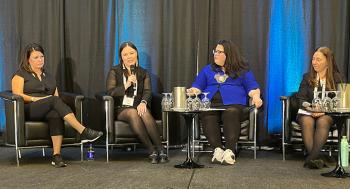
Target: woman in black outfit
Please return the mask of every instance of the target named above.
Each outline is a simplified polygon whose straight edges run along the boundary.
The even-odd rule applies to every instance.
[[[138,65],[138,52],[136,46],[130,42],[123,42],[119,49],[119,55],[120,63],[112,68],[109,73],[107,79],[107,93],[114,97],[117,119],[123,121],[128,122],[133,130],[141,141],[149,150],[151,162],[153,164],[160,162],[162,163],[167,162],[167,156],[164,152],[164,149],[161,143],[160,136],[156,127],[156,123],[147,105],[150,104],[151,98],[151,84],[150,77],[146,70],[142,68]]]
[[[311,62],[309,72],[304,75],[297,94],[296,95],[300,108],[303,108],[301,103],[306,102],[311,103],[314,98],[314,92],[324,90],[331,91],[336,89],[336,84],[342,82],[342,77],[336,65],[333,52],[327,47],[320,47],[314,52]],[[323,113],[315,113],[309,112],[309,115],[298,113],[297,120],[301,126],[302,130],[302,137],[308,154],[306,158],[304,166],[313,169],[318,169],[325,166],[324,161],[319,157],[319,153],[323,146],[326,142],[328,137],[330,127],[333,123],[333,120],[330,116]]]
[[[85,127],[79,123],[72,111],[59,97],[58,89],[57,88],[55,78],[44,69],[44,50],[40,45],[33,43],[26,46],[24,51],[23,51],[19,68],[12,78],[12,92],[23,97],[25,103],[24,108],[26,120],[40,121],[43,120],[48,121],[49,129],[53,145],[53,154],[52,165],[56,167],[65,167],[66,165],[61,156],[61,147],[64,131],[64,124],[63,120],[67,121],[69,124],[81,134],[84,142],[93,141],[99,138],[103,133]]]

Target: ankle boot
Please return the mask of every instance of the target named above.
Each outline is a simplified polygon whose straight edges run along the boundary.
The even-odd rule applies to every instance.
[[[165,154],[163,150],[162,149],[159,153],[159,159],[160,163],[164,163],[168,162],[168,157],[166,153]]]
[[[152,164],[157,164],[159,159],[158,153],[155,151],[153,152],[149,155],[149,158]]]

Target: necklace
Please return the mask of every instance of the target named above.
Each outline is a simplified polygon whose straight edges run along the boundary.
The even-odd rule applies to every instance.
[[[218,83],[224,83],[228,77],[228,75],[226,74],[220,75],[222,74],[217,73],[217,75],[216,73],[214,77]]]

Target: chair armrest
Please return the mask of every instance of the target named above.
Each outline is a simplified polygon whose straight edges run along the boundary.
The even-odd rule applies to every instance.
[[[105,125],[106,136],[108,139],[109,143],[114,143],[114,118],[114,100],[112,96],[108,95],[104,92],[99,92],[95,94],[95,98],[100,102],[102,103],[104,115],[103,118]]]
[[[286,100],[290,100],[290,96],[280,96],[280,99],[281,101]]]
[[[290,134],[291,128],[290,130],[291,120],[291,110],[290,103],[291,97],[289,96],[280,96],[280,100],[282,103],[282,128],[284,132],[283,133],[285,142],[290,140]]]
[[[24,109],[24,101],[22,97],[18,95],[14,94],[10,91],[2,91],[1,93],[0,91],[0,96],[4,101],[5,108],[6,124],[6,131],[5,140],[7,144],[15,145],[17,141],[17,146],[25,146],[25,142],[24,138],[25,134],[24,123],[25,118]],[[16,134],[17,136],[17,140],[16,139]],[[17,134],[16,132],[17,129]]]
[[[5,100],[11,100],[11,101],[23,99],[22,100],[24,99],[20,96],[15,94],[14,94],[10,91],[4,91],[0,92],[0,97],[4,99]]]
[[[83,101],[85,97],[82,95],[73,93],[65,92],[60,92],[59,94],[61,99],[70,107],[75,114],[78,120],[82,122],[82,114],[83,108],[82,110]]]
[[[259,109],[254,106],[250,107],[248,107],[249,115],[249,128],[248,139],[250,140],[254,140],[254,134],[256,134],[257,130],[257,121],[258,111]]]

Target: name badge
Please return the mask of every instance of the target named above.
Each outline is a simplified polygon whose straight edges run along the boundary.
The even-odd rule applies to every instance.
[[[131,97],[127,97],[126,94],[123,99],[122,105],[125,106],[133,106],[134,100],[135,99]]]

